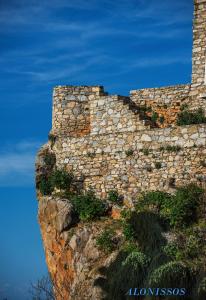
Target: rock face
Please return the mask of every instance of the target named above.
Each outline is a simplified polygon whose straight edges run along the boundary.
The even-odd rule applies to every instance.
[[[80,223],[75,225],[76,219],[73,217],[71,204],[66,202],[64,199],[54,199],[51,197],[42,197],[39,201],[39,208],[38,215],[45,251],[48,268],[55,286],[56,300],[71,299],[79,300],[86,299],[93,299],[91,300],[103,299],[104,293],[98,286],[95,286],[95,282],[100,275],[98,270],[100,267],[107,266],[109,261],[115,257],[115,253],[106,256],[103,252],[99,251],[96,245],[96,238],[107,224],[103,222],[96,222],[85,224]]]
[[[45,250],[47,265],[53,281],[57,300],[82,300],[86,299],[97,300],[104,299],[104,291],[95,284],[100,275],[99,270],[112,262],[118,253],[107,255],[96,247],[96,239],[102,231],[105,226],[120,218],[120,209],[116,207],[111,208],[111,216],[110,220],[87,223],[79,222],[71,203],[57,190],[50,196],[43,196],[40,192],[38,187],[41,178],[48,179],[53,167],[66,170],[73,173],[79,185],[84,189],[92,186],[98,196],[105,198],[109,190],[116,189],[123,198],[123,203],[128,207],[133,207],[139,193],[146,190],[160,190],[173,192],[175,186],[192,182],[203,184],[206,180],[206,124],[194,124],[183,126],[177,126],[176,122],[182,106],[188,106],[189,112],[201,108],[205,113],[205,100],[206,88],[205,84],[206,38],[206,0],[195,0],[195,7],[193,61],[193,80],[191,84],[160,88],[136,90],[131,91],[130,97],[108,95],[101,86],[82,86],[78,87],[68,86],[59,86],[54,89],[52,128],[48,143],[41,148],[38,154],[36,166],[37,195],[39,202],[38,216]]]

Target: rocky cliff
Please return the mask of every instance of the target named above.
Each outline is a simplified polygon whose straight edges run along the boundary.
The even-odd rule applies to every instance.
[[[109,211],[110,218],[105,217],[101,220],[94,220],[91,222],[81,222],[75,213],[74,208],[69,199],[64,197],[60,190],[56,189],[51,196],[43,195],[38,191],[38,200],[39,202],[38,217],[45,249],[46,259],[48,267],[55,289],[56,299],[95,299],[103,299],[104,295],[104,291],[99,287],[95,283],[100,276],[100,269],[109,265],[111,261],[115,259],[117,252],[109,254],[102,251],[97,247],[96,241],[97,237],[101,234],[105,227],[117,227],[116,231],[117,236],[121,236],[121,232],[115,221],[120,215],[118,209]],[[40,150],[36,163],[37,185],[41,174],[51,172],[51,167],[45,159],[51,151],[51,146],[49,143]]]
[[[191,300],[195,299],[202,300],[206,296],[205,291],[206,268],[205,259],[206,254],[205,193],[204,182],[200,185],[191,184],[177,188],[173,195],[165,192],[157,191],[143,193],[134,207],[130,209],[115,189],[110,191],[107,198],[99,199],[92,190],[87,191],[83,190],[79,180],[70,174],[64,169],[57,169],[53,146],[51,141],[39,150],[36,164],[36,180],[39,206],[38,215],[45,251],[48,268],[53,283],[56,300],[68,299],[75,300],[91,299],[98,300],[105,299],[109,300],[130,299],[132,295],[138,295],[140,299],[145,299],[146,294],[150,287],[158,288],[154,292],[167,288],[187,292],[185,299]],[[142,286],[140,292],[134,289]],[[166,297],[162,299],[170,299]]]

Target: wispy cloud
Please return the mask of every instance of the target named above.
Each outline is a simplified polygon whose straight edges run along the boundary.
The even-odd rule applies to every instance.
[[[35,141],[20,141],[19,143],[13,144],[7,144],[0,148],[0,186],[30,186],[34,185],[34,172],[35,156],[38,149],[42,143]]]
[[[83,78],[93,78],[93,68],[99,69],[95,73],[96,78],[101,78],[106,66],[117,74],[129,69],[121,64],[131,66],[130,70],[137,68],[147,68],[147,66],[157,66],[175,63],[180,60],[180,55],[175,51],[170,53],[170,58],[154,58],[147,52],[145,56],[136,54],[143,60],[136,63],[134,57],[130,56],[131,51],[142,51],[140,45],[147,44],[152,49],[153,42],[163,43],[172,42],[176,43],[184,36],[190,34],[190,26],[184,26],[192,20],[188,11],[190,7],[188,1],[168,0],[163,1],[149,0],[121,0],[117,1],[109,0],[93,0],[89,1],[79,0],[45,0],[39,1],[13,0],[16,5],[4,6],[0,13],[0,34],[7,33],[11,35],[11,39],[15,36],[23,36],[24,43],[18,42],[15,49],[10,48],[2,52],[0,58],[0,66],[3,73],[11,80],[21,79],[26,81],[28,86],[31,86],[59,81],[66,80],[70,83]],[[27,41],[29,35],[34,36],[33,40]]]

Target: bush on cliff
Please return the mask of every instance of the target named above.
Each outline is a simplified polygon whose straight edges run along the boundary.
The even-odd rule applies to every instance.
[[[40,175],[37,181],[37,189],[39,189],[42,195],[51,195],[55,188],[67,191],[69,191],[73,180],[73,175],[69,173],[68,173],[63,169],[61,170],[55,170],[51,172],[48,174],[44,174]]]
[[[71,199],[72,202],[77,213],[78,213],[80,220],[84,221],[88,221],[96,219],[103,215],[104,215],[106,209],[104,204],[103,201],[97,198],[92,190],[90,190],[82,194],[73,196]]]
[[[156,287],[163,286],[167,286],[169,282],[170,283],[170,287],[175,287],[173,288],[182,287],[189,287],[190,285],[190,280],[192,280],[192,276],[190,268],[184,263],[180,261],[171,261],[167,263],[154,270],[149,277],[149,284],[152,286]]]
[[[108,200],[119,205],[122,205],[122,200],[123,200],[121,196],[119,195],[117,190],[113,189],[114,190],[109,190],[108,193]]]
[[[58,188],[58,189],[62,189],[64,190],[69,189],[73,179],[73,175],[67,172],[63,169],[61,170],[55,170],[51,175],[51,180],[52,186]]]
[[[115,234],[114,230],[110,228],[106,228],[98,237],[96,241],[96,243],[99,249],[107,253],[108,253],[112,252],[115,248],[114,238]]]
[[[52,169],[54,166],[56,162],[56,157],[54,153],[47,151],[44,153],[44,155],[43,159],[45,164],[48,169]]]
[[[51,195],[52,191],[53,193],[54,187],[52,185],[50,176],[48,176],[44,174],[40,175],[37,179],[37,185],[36,183],[37,188],[41,193],[41,194],[45,196],[47,195]]]
[[[182,228],[194,222],[197,218],[197,211],[204,193],[203,189],[194,184],[190,184],[186,186],[179,187],[174,195],[171,195],[165,192],[157,191],[145,193],[137,206],[137,210],[139,211],[151,209],[156,210],[164,220],[168,220],[169,224],[173,227],[177,227]]]

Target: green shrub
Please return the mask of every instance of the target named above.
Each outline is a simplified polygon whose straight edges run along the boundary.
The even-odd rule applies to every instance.
[[[56,162],[56,158],[55,154],[50,152],[46,152],[43,158],[44,162],[46,165],[46,166],[51,167],[53,167],[54,166]]]
[[[121,218],[125,219],[126,220],[130,218],[131,216],[131,210],[129,209],[123,209],[121,212]]]
[[[170,195],[167,193],[159,191],[150,192],[143,194],[142,198],[137,205],[137,210],[153,209],[154,206],[159,212],[161,217],[168,220],[172,227],[178,227],[182,228],[193,223],[197,217],[197,209],[201,199],[203,195],[203,189],[193,184],[191,184],[186,186],[178,188],[175,195]]]
[[[115,234],[114,230],[110,229],[111,228],[106,228],[99,236],[96,241],[96,243],[99,249],[101,249],[103,251],[108,253],[113,251],[115,249],[115,245],[113,241],[114,236]]]
[[[148,148],[144,148],[141,150],[145,156],[148,156],[150,151],[149,150]]]
[[[129,241],[133,241],[135,237],[135,232],[133,227],[132,224],[131,224],[126,221],[124,221],[123,224],[123,233],[125,237],[125,239]]]
[[[130,149],[129,149],[125,151],[126,156],[132,156],[134,154],[134,150]]]
[[[163,214],[167,215],[169,218],[171,226],[178,227],[183,227],[192,224],[195,220],[196,222],[197,214],[197,209],[201,199],[202,199],[203,193],[203,189],[193,184],[190,184],[190,185],[178,188],[175,195],[172,197],[172,201],[166,202],[164,206]]]
[[[69,173],[65,172],[67,171],[63,169],[61,170],[55,170],[51,175],[51,182],[53,186],[59,189],[69,189],[73,179],[73,175]]]
[[[190,235],[187,239],[185,249],[185,256],[188,258],[193,258],[198,257],[198,256],[200,252],[201,247],[201,243],[199,237],[196,235]]]
[[[178,246],[175,242],[170,242],[172,243],[168,243],[163,249],[163,250],[166,255],[174,260],[178,260],[182,258],[182,254]]]
[[[49,173],[51,174],[43,174],[37,178],[37,189],[39,189],[42,195],[49,195],[53,192],[55,188],[61,189],[67,191],[69,191],[71,184],[73,180],[73,175],[69,173],[68,173],[64,170],[55,170],[51,172]]]
[[[185,103],[181,105],[180,110],[183,111],[188,109],[189,108],[188,104]]]
[[[148,265],[149,261],[148,257],[143,253],[138,251],[135,251],[130,253],[122,264],[124,266],[128,266],[137,270],[141,268],[145,268]]]
[[[179,261],[172,261],[163,265],[156,269],[152,272],[149,280],[149,284],[152,286],[163,286],[178,287],[182,287],[182,286],[186,287],[190,281],[190,271],[189,269],[183,262]]]
[[[142,196],[137,205],[136,208],[138,211],[143,209],[148,208],[151,206],[153,207],[154,205],[158,210],[158,211],[164,206],[165,202],[170,201],[171,195],[165,192],[159,191],[150,191],[152,192],[143,193]]]
[[[156,123],[158,119],[159,116],[157,112],[153,112],[151,118],[152,122]]]
[[[95,196],[94,192],[91,190],[88,191],[83,194],[74,196],[73,196],[71,200],[73,204],[75,209],[79,216],[82,221],[87,221],[96,219],[105,214],[105,206],[103,202]]]
[[[165,150],[169,152],[177,152],[181,150],[182,148],[180,146],[176,145],[172,146],[173,145],[166,145],[168,146],[163,147],[165,146],[160,147],[160,151],[164,151]]]
[[[117,190],[112,190],[108,191],[108,200],[114,203],[118,203],[119,201],[119,195]]]
[[[138,250],[138,247],[136,243],[132,241],[128,241],[124,243],[122,248],[124,252],[128,253],[129,254]]]
[[[202,108],[199,108],[198,110],[191,112],[187,110],[185,110],[181,111],[178,115],[177,121],[177,125],[181,126],[184,125],[197,124],[206,123],[206,118],[204,112]]]
[[[45,175],[41,175],[38,179],[37,184],[37,189],[42,193],[40,194],[47,196],[45,195],[49,195],[53,192],[54,188],[52,185],[50,177],[49,177]]]

